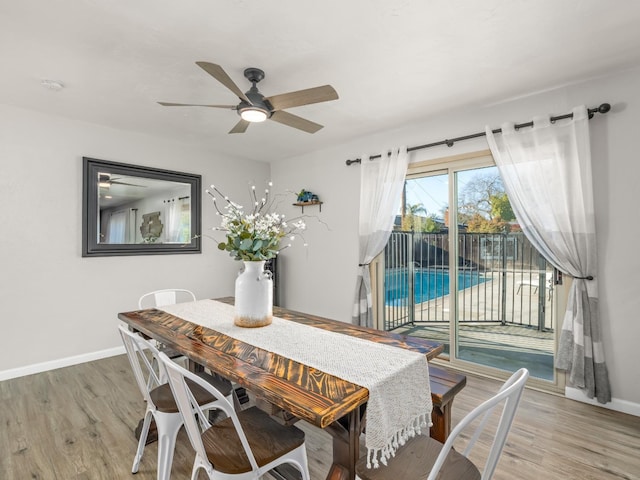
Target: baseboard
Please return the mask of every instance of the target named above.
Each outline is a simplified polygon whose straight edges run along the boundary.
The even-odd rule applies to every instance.
[[[124,345],[112,348],[94,352],[59,359],[30,365],[8,370],[0,371],[0,381],[6,380],[69,366],[118,355],[125,353]]]
[[[565,396],[570,399],[597,406],[640,417],[640,404],[616,398],[612,398],[611,402],[604,404],[599,403],[596,399],[590,399],[579,389],[571,387],[565,387]]]

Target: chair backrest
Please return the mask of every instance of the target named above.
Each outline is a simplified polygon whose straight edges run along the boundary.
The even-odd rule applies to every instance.
[[[130,331],[123,325],[119,325],[119,330],[138,386],[146,402],[150,405],[154,405],[150,395],[150,391],[162,384],[166,383],[166,376],[163,369],[156,370],[153,366],[153,358],[157,360],[159,352],[152,343],[148,341],[138,334]],[[145,352],[146,349],[151,353],[152,359]]]
[[[139,309],[151,307],[156,307],[166,305],[170,305],[178,303],[181,301],[195,301],[196,298],[193,292],[185,289],[163,289],[146,293],[139,298],[138,305]]]
[[[231,418],[236,431],[240,439],[253,471],[257,471],[259,467],[253,454],[236,412],[233,406],[222,393],[209,383],[171,360],[166,354],[160,353],[159,358],[162,365],[166,370],[168,380],[179,410],[183,418],[185,428],[193,448],[203,461],[207,461],[207,454],[200,434],[212,426],[205,416],[186,383],[187,378],[209,392],[219,401],[218,408]]]
[[[435,480],[458,435],[468,427],[477,419],[482,417],[474,433],[469,440],[465,449],[462,453],[465,457],[469,455],[480,435],[485,428],[492,413],[498,406],[502,404],[502,412],[482,474],[481,479],[486,480],[491,479],[502,451],[520,401],[523,390],[529,374],[528,369],[522,368],[513,374],[502,386],[497,394],[477,407],[461,420],[452,431],[442,449],[429,475],[427,480]]]

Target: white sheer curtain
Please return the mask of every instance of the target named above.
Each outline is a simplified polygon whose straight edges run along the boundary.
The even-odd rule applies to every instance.
[[[516,131],[513,123],[503,124],[501,135],[494,136],[490,128],[486,129],[487,138],[516,217],[526,236],[554,267],[574,278],[562,327],[555,368],[568,371],[570,384],[583,390],[590,399],[596,397],[600,403],[611,401],[611,395],[598,318],[598,299],[596,239],[591,161],[587,109],[583,106],[573,109],[573,119],[551,123],[549,118],[534,118],[534,127]]]
[[[408,164],[408,155],[406,147],[392,150],[390,155],[383,153],[380,158],[371,160],[365,154],[361,158],[361,179],[359,229],[359,269],[356,284],[356,289],[352,315],[352,323],[363,326],[373,327],[371,284],[369,264],[384,248],[389,238],[401,201],[401,195],[406,175]]]
[[[182,202],[179,198],[172,198],[165,201],[165,236],[164,243],[180,243],[181,224]]]
[[[121,244],[126,243],[128,227],[128,216],[126,210],[121,210],[110,214],[107,229],[106,242],[110,244]]]

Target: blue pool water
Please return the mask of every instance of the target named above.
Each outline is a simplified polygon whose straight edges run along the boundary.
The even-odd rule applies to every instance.
[[[449,272],[445,270],[416,269],[414,276],[414,303],[420,303],[449,294]],[[387,271],[385,274],[385,304],[398,306],[407,305],[408,293],[407,270],[400,270],[398,271]],[[458,289],[461,290],[487,281],[483,276],[477,272],[460,272],[458,276]]]

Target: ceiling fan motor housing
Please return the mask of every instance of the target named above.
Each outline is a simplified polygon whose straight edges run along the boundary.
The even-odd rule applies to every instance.
[[[255,84],[245,93],[245,94],[252,104],[250,104],[242,100],[237,108],[237,112],[241,117],[243,111],[250,110],[258,110],[263,112],[266,116],[266,118],[270,118],[273,113],[273,109],[271,105],[259,91]],[[264,78],[264,71],[257,69],[245,69],[245,75],[248,79],[251,76],[246,73],[251,70],[259,72],[261,75],[260,79]],[[257,80],[250,80],[255,83]]]

